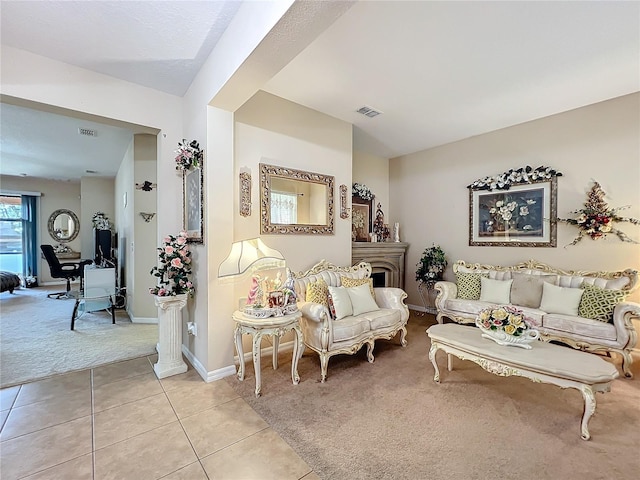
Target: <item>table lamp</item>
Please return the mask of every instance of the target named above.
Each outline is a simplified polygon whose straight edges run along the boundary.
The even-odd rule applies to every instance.
[[[223,281],[230,280],[234,281],[250,275],[254,276],[252,286],[248,296],[250,303],[254,303],[255,297],[259,294],[261,298],[263,294],[260,286],[259,291],[255,291],[256,276],[256,272],[263,270],[270,270],[284,268],[286,264],[283,255],[278,251],[269,247],[259,238],[254,238],[233,243],[230,253],[224,261],[219,265],[218,278]]]

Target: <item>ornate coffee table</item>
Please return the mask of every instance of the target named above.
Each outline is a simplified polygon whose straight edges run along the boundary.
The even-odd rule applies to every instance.
[[[582,393],[585,404],[581,424],[581,439],[589,440],[588,422],[596,409],[595,392],[609,392],[613,380],[619,376],[615,366],[596,355],[583,352],[570,348],[543,342],[535,342],[532,349],[528,350],[506,346],[500,346],[491,340],[482,338],[480,330],[476,327],[453,324],[438,324],[428,328],[427,333],[431,340],[429,357],[435,369],[434,381],[440,384],[440,374],[436,359],[437,350],[444,350],[447,354],[448,371],[452,370],[451,354],[463,360],[471,360],[487,371],[499,376],[522,376],[536,382],[548,383],[564,388],[575,388]]]

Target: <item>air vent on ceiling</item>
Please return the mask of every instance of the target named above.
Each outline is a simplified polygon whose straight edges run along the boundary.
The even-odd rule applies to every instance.
[[[380,111],[368,106],[363,106],[356,110],[357,112],[366,116],[372,118],[383,113],[383,112]]]
[[[86,170],[84,171],[88,174],[97,174],[98,172],[99,171],[91,170]]]
[[[78,128],[78,133],[81,135],[89,136],[93,137],[97,137],[97,131],[95,130],[84,128],[80,128],[82,127]]]

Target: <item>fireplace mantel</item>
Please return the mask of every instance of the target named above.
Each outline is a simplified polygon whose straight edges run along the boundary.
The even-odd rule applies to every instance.
[[[362,261],[367,262],[371,264],[373,273],[385,272],[385,286],[404,288],[405,260],[405,255],[409,244],[402,242],[352,242],[352,264],[354,265]]]

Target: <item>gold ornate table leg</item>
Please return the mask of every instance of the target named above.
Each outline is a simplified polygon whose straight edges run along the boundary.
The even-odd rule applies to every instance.
[[[260,356],[261,352],[261,345],[262,333],[258,332],[254,332],[253,337],[253,357],[254,371],[256,379],[256,383],[255,394],[258,398],[261,394],[261,360]]]
[[[595,413],[596,405],[595,395],[592,388],[587,385],[583,385],[580,389],[581,392],[585,401],[584,410],[581,423],[581,438],[584,440],[590,440],[590,434],[588,430],[588,423],[592,415]]]
[[[242,340],[242,331],[241,326],[237,325],[234,332],[235,343],[236,349],[238,356],[239,366],[237,374],[237,378],[241,381],[245,380],[244,379],[245,365],[243,349]]]
[[[300,327],[296,324],[293,328],[295,334],[294,339],[294,343],[292,363],[292,381],[295,385],[299,384],[300,378],[298,372],[298,363],[304,351],[305,345],[304,347],[303,338]]]
[[[432,343],[429,352],[429,358],[432,363],[434,367],[435,372],[434,376],[434,380],[436,383],[440,383],[440,374],[436,360],[436,353],[439,348],[438,344],[432,341]]]
[[[277,333],[272,336],[273,341],[272,362],[273,368],[275,371],[278,367],[278,354],[280,335]]]

